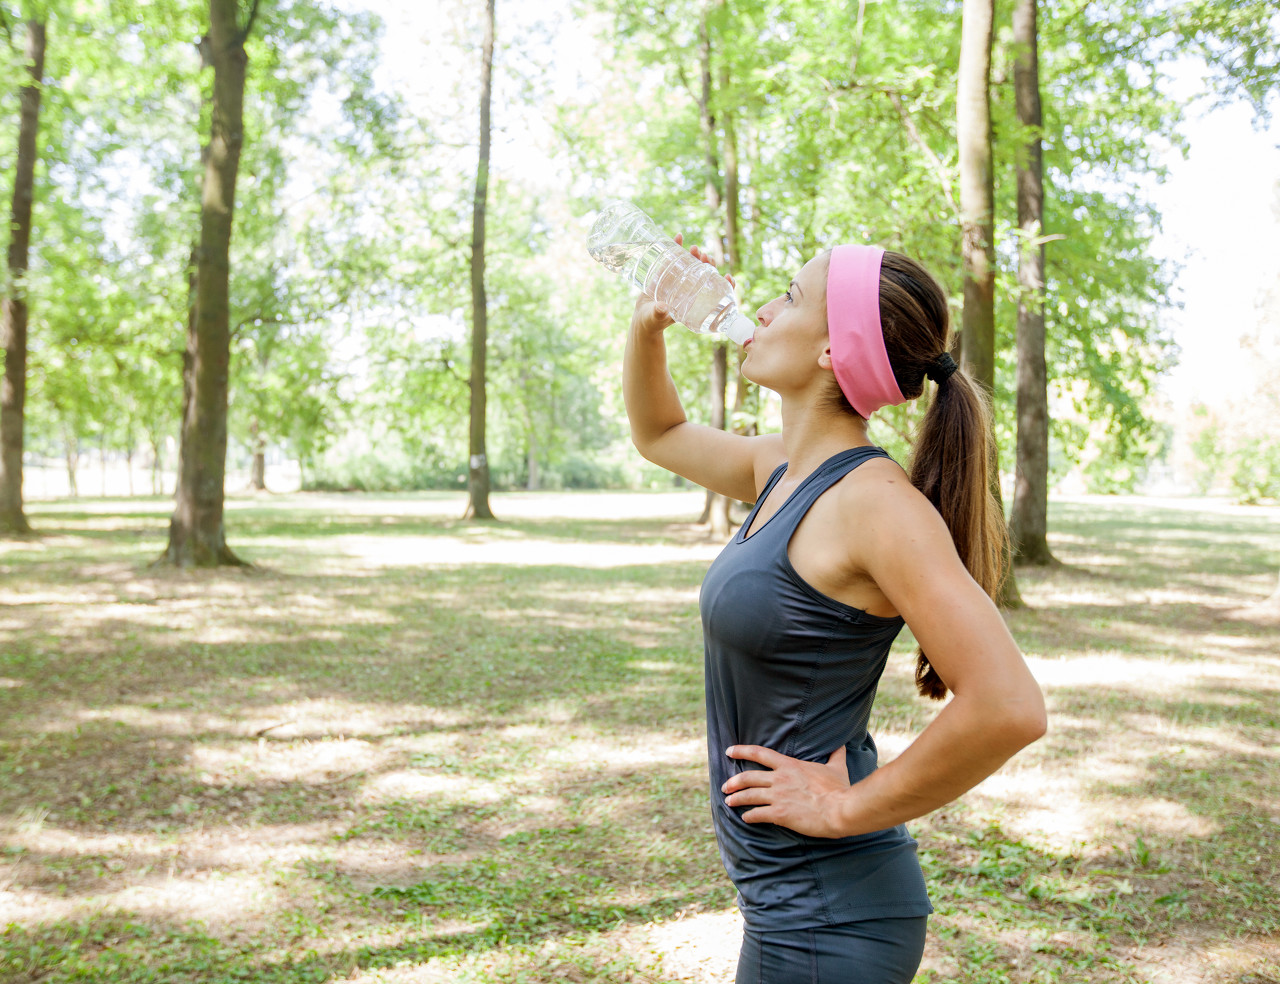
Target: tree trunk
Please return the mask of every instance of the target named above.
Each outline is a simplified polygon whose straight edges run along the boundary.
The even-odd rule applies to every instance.
[[[74,498],[78,497],[77,469],[79,456],[78,439],[64,428],[64,442],[65,458],[68,475],[68,487],[70,497]]]
[[[471,278],[473,310],[470,386],[470,415],[469,502],[464,518],[488,520],[495,519],[489,504],[490,474],[486,450],[486,366],[487,344],[487,301],[485,287],[485,227],[491,130],[491,99],[495,22],[495,0],[487,0],[482,56],[479,157],[473,205],[473,233],[471,263]]]
[[[539,447],[538,442],[538,430],[531,418],[528,429],[527,466],[527,473],[526,491],[536,491],[540,489]]]
[[[736,119],[731,111],[726,110],[722,118],[723,133],[725,190],[724,201],[727,237],[726,264],[731,272],[741,272],[743,261],[740,198],[739,162]],[[751,436],[755,435],[755,425],[744,423],[742,415],[745,410],[752,385],[740,372],[744,352],[739,349],[735,359],[735,392],[732,416],[728,423],[735,433]],[[721,68],[721,90],[727,93],[730,83],[728,66]],[[735,285],[735,295],[740,294]]]
[[[250,483],[250,488],[254,491],[266,491],[265,480],[265,440],[261,437],[259,420],[255,417],[251,422],[250,429],[252,448],[252,461]]]
[[[965,369],[986,388],[989,396],[994,394],[994,292],[995,280],[993,220],[993,181],[989,92],[994,0],[964,0],[962,18],[962,44],[958,82],[957,111],[962,228],[963,300],[961,339]]]
[[[162,448],[163,438],[157,433],[149,433],[148,438],[153,454],[151,473],[151,481],[152,495],[161,495],[163,491],[161,476],[162,466]]]
[[[723,430],[726,426],[725,412],[726,406],[727,372],[728,360],[727,356],[729,342],[717,342],[714,346],[712,365],[711,382],[712,415],[711,426]],[[728,538],[730,529],[730,510],[731,500],[725,495],[717,494],[711,505],[709,520],[712,535],[718,539]]]
[[[11,234],[8,252],[8,283],[0,328],[5,354],[4,376],[0,384],[0,533],[29,533],[31,528],[25,515],[23,499],[23,478],[28,312],[26,288],[34,192],[34,171],[38,157],[37,142],[46,40],[45,22],[33,19],[27,22],[25,61],[31,81],[21,86],[20,101],[21,110],[10,224]]]
[[[247,59],[244,42],[256,14],[256,1],[243,31],[237,23],[238,0],[209,0],[210,31],[199,45],[214,69],[213,98],[210,138],[203,152],[201,227],[195,266],[195,293],[188,326],[189,392],[184,384],[181,466],[167,549],[159,560],[181,567],[244,564],[225,543],[224,515],[228,386],[230,355],[229,296],[229,256],[238,169],[243,141],[243,106]]]
[[[995,390],[994,355],[995,340],[994,317],[995,259],[993,222],[994,204],[990,108],[990,74],[995,0],[964,0],[962,15],[962,39],[958,77],[957,116],[964,295],[961,332],[962,360],[967,372],[985,389],[993,404]],[[1022,604],[1012,570],[998,600],[1004,607],[1016,607]],[[994,432],[992,436],[991,491],[997,502],[1002,501]]]
[[[1042,117],[1038,72],[1037,0],[1016,0],[1013,17],[1014,43],[1017,54],[1014,67],[1015,94],[1019,121],[1030,133],[1017,172],[1017,205],[1019,229],[1019,272],[1020,292],[1017,322],[1017,467],[1010,531],[1015,562],[1039,565],[1055,563],[1047,541],[1049,454],[1049,429],[1045,351],[1043,210]]]
[[[720,227],[722,204],[720,161],[717,146],[716,120],[712,107],[711,25],[709,21],[712,8],[721,5],[724,0],[705,0],[701,11],[698,49],[700,76],[699,110],[706,162],[704,181],[704,196],[709,217],[705,247],[717,267],[724,266],[727,237]],[[711,426],[724,430],[726,421],[727,356],[725,343],[714,343],[710,371],[710,410]],[[724,495],[707,490],[702,522],[709,522],[712,535],[718,538],[728,537],[730,523],[730,500]]]

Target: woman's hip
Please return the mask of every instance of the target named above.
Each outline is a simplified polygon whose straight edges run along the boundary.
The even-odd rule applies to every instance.
[[[771,932],[745,931],[735,984],[910,984],[923,956],[927,916],[868,920],[812,929]]]

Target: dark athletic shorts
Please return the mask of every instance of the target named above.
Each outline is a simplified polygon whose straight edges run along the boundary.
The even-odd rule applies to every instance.
[[[910,984],[921,961],[925,942],[927,916],[862,921],[808,930],[761,933],[745,930],[735,984]]]

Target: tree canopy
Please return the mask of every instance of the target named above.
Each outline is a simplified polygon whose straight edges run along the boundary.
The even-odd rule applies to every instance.
[[[607,197],[631,197],[670,231],[719,239],[750,312],[817,250],[842,241],[871,241],[918,257],[948,288],[958,326],[962,291],[956,107],[961,5],[953,2],[832,3],[770,0],[584,0],[573,8],[514,4],[502,10],[493,65],[493,151],[486,226],[488,459],[495,488],[666,483],[627,451],[617,373],[627,292],[589,261],[581,244],[592,213]],[[382,21],[374,4],[260,0],[248,40],[243,145],[231,248],[228,428],[235,463],[269,450],[299,462],[308,487],[461,489],[467,483],[471,305],[469,271],[483,3],[442,0],[422,16],[418,38]],[[0,51],[8,125],[0,128],[0,192],[12,194],[26,25],[33,12],[47,19],[48,38],[27,289],[30,305],[26,446],[29,456],[74,462],[85,447],[150,461],[155,479],[176,467],[191,256],[199,219],[200,137],[211,110],[200,48],[208,10],[192,0],[145,4],[82,0],[64,5],[4,4]],[[1069,0],[1040,9],[1045,268],[1044,304],[1052,469],[1081,468],[1094,489],[1130,488],[1166,437],[1151,412],[1152,387],[1177,354],[1157,315],[1175,271],[1151,257],[1160,216],[1142,191],[1180,146],[1187,107],[1171,94],[1170,67],[1191,58],[1204,66],[1204,100],[1246,100],[1263,120],[1274,106],[1279,26],[1269,3],[1216,0],[1098,5]],[[1012,470],[1018,242],[1015,168],[1028,138],[1014,105],[1012,25],[998,7],[992,69],[995,298],[995,403],[1003,469]],[[709,348],[695,337],[677,337],[671,363],[692,415],[709,415]],[[906,456],[915,409],[884,411],[873,435],[894,453]],[[728,426],[769,428],[772,403],[744,386]]]

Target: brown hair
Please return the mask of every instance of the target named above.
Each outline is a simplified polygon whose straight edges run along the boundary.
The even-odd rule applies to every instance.
[[[1008,534],[1001,509],[990,489],[995,455],[991,432],[991,411],[986,395],[961,368],[942,380],[916,432],[909,474],[910,480],[937,509],[949,529],[959,557],[975,580],[994,600],[1005,578]],[[926,369],[950,346],[947,298],[938,284],[918,263],[900,254],[886,251],[882,260],[879,304],[886,351],[901,394],[909,400],[923,395]],[[947,687],[919,648],[915,676],[918,692],[932,699],[945,698]],[[851,413],[856,413],[845,399],[844,406]]]

